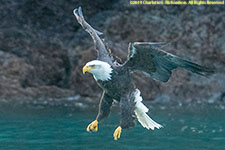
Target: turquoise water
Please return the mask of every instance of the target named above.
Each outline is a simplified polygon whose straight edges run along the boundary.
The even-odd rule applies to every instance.
[[[151,149],[162,150],[166,149],[179,150],[186,150],[197,149],[210,150],[215,149],[221,150],[225,149],[225,111],[221,109],[206,106],[208,107],[201,108],[189,109],[181,107],[177,108],[161,107],[152,107],[150,114],[153,119],[162,124],[165,127],[159,130],[149,131],[143,128],[137,123],[137,127],[127,130],[123,130],[121,138],[118,141],[114,141],[112,135],[119,121],[119,114],[116,112],[112,113],[110,117],[99,125],[99,131],[96,133],[86,133],[86,126],[95,118],[96,112],[77,112],[76,110],[69,108],[44,108],[40,109],[34,108],[24,108],[21,110],[16,108],[12,109],[5,109],[8,111],[2,111],[0,115],[0,150],[74,150],[89,149],[93,150],[110,149],[122,150],[127,149],[131,150],[144,149]]]

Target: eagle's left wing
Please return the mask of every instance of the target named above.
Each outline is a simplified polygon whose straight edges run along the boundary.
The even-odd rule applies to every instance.
[[[129,43],[129,53],[128,58],[123,67],[127,67],[132,71],[141,71],[143,72],[149,77],[159,81],[166,82],[168,81],[171,75],[171,71],[174,69],[179,68],[183,68],[195,73],[205,76],[207,76],[213,73],[214,72],[213,70],[206,67],[201,66],[192,62],[185,60],[177,56],[171,54],[159,49],[162,46],[166,44],[162,43],[139,42]]]
[[[112,59],[113,59],[110,54],[110,53],[109,49],[108,51],[105,45],[99,36],[99,35],[103,34],[102,33],[91,27],[85,20],[82,13],[81,7],[77,8],[79,9],[74,9],[74,11],[73,12],[78,22],[83,28],[83,29],[89,33],[93,40],[95,45],[95,47],[98,53],[98,58],[99,60],[107,62],[111,64],[112,63]]]

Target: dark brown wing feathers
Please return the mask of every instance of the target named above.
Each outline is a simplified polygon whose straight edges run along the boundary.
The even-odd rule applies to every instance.
[[[156,80],[162,81],[163,82],[167,82],[169,79],[171,75],[171,71],[174,69],[179,68],[183,68],[200,75],[206,76],[210,75],[215,72],[211,69],[194,63],[183,59],[177,56],[171,54],[159,49],[161,45],[162,44],[146,43],[148,42],[141,43],[137,42],[139,43],[130,43],[129,48],[129,53],[127,62],[124,65],[124,67],[128,67],[132,71],[142,71],[148,76]]]

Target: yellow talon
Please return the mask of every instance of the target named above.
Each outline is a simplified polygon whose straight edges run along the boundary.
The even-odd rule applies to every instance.
[[[122,130],[121,126],[118,126],[116,130],[114,132],[113,137],[114,135],[114,140],[115,140],[119,139],[121,134]]]
[[[88,125],[87,129],[86,129],[89,133],[89,131],[93,131],[97,132],[98,128],[98,121],[96,120],[94,121]]]

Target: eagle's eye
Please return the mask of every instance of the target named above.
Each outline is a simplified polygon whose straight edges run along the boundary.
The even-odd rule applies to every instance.
[[[94,68],[95,67],[94,63],[93,65],[89,65],[90,68]]]

